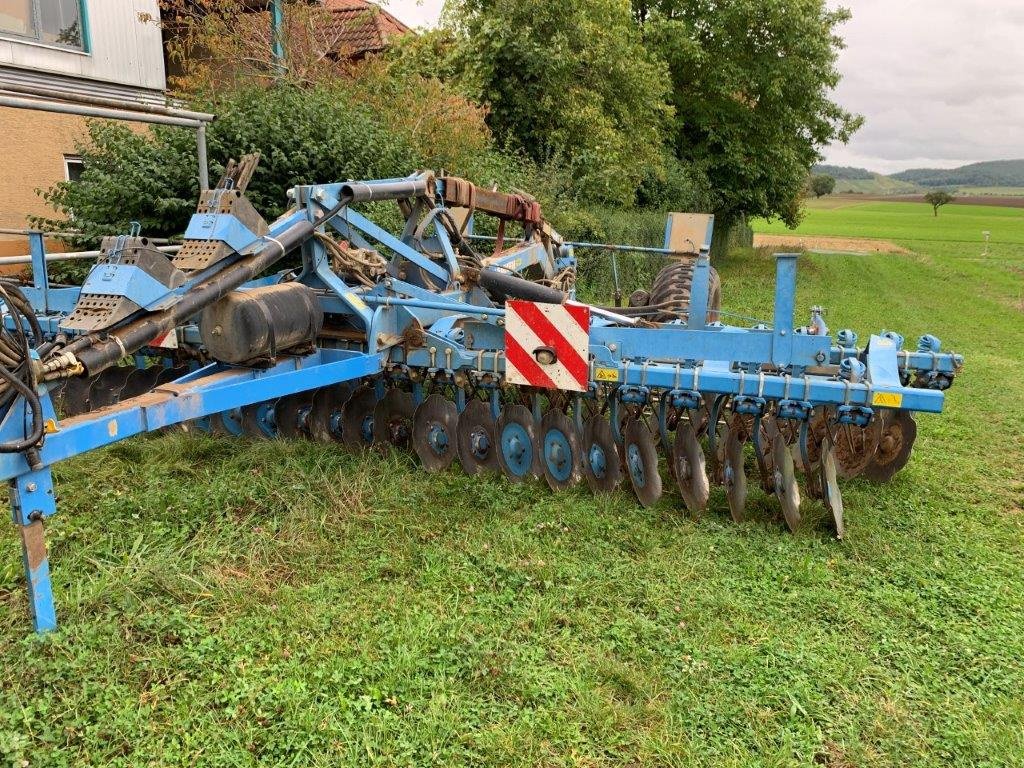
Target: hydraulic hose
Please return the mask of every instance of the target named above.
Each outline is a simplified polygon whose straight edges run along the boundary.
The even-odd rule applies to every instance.
[[[512,274],[491,269],[484,269],[479,271],[477,278],[478,285],[499,298],[517,298],[541,303],[556,304],[564,303],[568,298],[565,293],[555,288],[535,283]]]

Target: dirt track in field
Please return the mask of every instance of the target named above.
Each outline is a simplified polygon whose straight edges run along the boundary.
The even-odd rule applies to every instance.
[[[803,250],[812,250],[875,253],[908,253],[907,249],[901,247],[889,241],[865,238],[784,234],[771,234],[755,233],[754,238],[754,247],[791,247]]]

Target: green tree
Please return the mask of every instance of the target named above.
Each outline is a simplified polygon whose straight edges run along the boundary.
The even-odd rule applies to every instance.
[[[489,122],[499,139],[508,141],[537,161],[563,167],[573,180],[575,188],[589,199],[618,204],[631,204],[642,181],[651,174],[665,176],[662,135],[673,110],[667,105],[668,71],[656,54],[646,49],[625,0],[452,0],[446,8],[445,22],[454,44],[450,51],[455,66],[440,66],[437,71],[454,70],[464,92],[490,107]]]
[[[812,193],[818,198],[830,194],[834,191],[836,183],[835,179],[831,175],[815,175],[810,178],[809,186]]]
[[[939,208],[953,202],[955,198],[948,192],[944,190],[937,190],[926,193],[923,200],[932,206],[934,216],[937,217]]]
[[[671,79],[670,101],[676,114],[668,141],[679,160],[704,168],[718,197],[716,212],[727,217],[737,214],[781,218],[791,225],[797,221],[809,167],[820,159],[820,148],[836,141],[845,142],[863,121],[833,102],[830,94],[840,80],[835,58],[843,45],[837,29],[850,15],[845,9],[829,9],[824,0],[729,0],[633,0],[633,9],[649,49],[668,63]]]
[[[383,122],[374,110],[354,102],[349,93],[339,85],[303,89],[283,84],[267,87],[254,87],[227,94],[216,101],[196,101],[193,106],[215,112],[219,116],[207,130],[212,179],[216,179],[226,159],[254,151],[262,153],[261,163],[246,194],[267,219],[278,216],[290,204],[284,193],[293,185],[356,178],[383,178],[405,175],[423,164],[423,157],[401,133]],[[79,181],[58,183],[43,195],[62,218],[35,221],[48,229],[76,228],[87,235],[86,242],[94,242],[99,236],[126,231],[130,220],[140,221],[144,234],[155,237],[180,236],[196,206],[198,188],[194,133],[176,127],[156,126],[150,131],[136,133],[123,124],[91,121],[88,139],[78,148],[85,165]]]

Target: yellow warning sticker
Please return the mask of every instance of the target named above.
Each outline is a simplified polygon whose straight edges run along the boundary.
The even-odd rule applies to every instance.
[[[607,368],[599,367],[595,369],[595,378],[597,381],[612,382],[617,382],[619,379],[619,370],[616,368]]]
[[[872,399],[872,405],[884,407],[899,408],[902,404],[902,393],[894,392],[874,392]]]

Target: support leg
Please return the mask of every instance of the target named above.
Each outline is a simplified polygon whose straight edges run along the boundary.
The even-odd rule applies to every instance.
[[[57,626],[43,525],[43,520],[56,512],[51,473],[48,466],[40,470],[30,472],[10,480],[10,497],[13,521],[19,528],[28,594],[35,630],[40,633],[55,630]]]
[[[29,601],[35,630],[40,633],[55,630],[57,626],[42,519],[25,526],[20,526],[23,560],[27,583]]]

